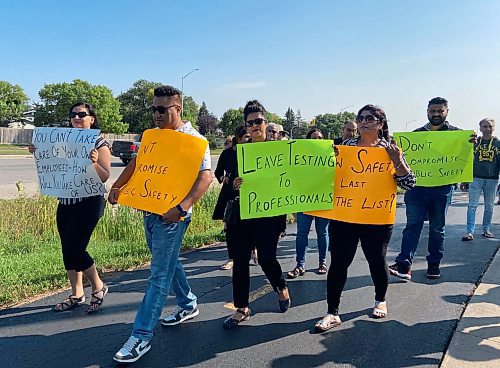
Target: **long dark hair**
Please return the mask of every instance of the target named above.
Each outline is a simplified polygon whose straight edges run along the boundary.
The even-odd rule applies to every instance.
[[[307,139],[311,139],[312,134],[315,132],[320,132],[322,136],[324,135],[322,131],[320,131],[322,130],[316,127],[312,128],[307,132],[307,133],[305,137]]]
[[[359,117],[362,112],[366,110],[368,111],[382,123],[382,127],[379,131],[378,136],[379,134],[379,138],[383,138],[387,141],[389,141],[389,132],[386,114],[382,108],[378,106],[370,104],[364,106],[359,110],[358,115]]]
[[[93,117],[95,119],[94,120],[90,128],[93,129],[99,129],[99,124],[97,116],[94,107],[88,103],[80,101],[75,103],[69,108],[69,110],[68,114],[70,114],[75,107],[82,106],[86,108],[89,112],[89,115]]]

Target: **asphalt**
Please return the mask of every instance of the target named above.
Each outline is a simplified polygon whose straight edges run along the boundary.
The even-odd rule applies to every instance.
[[[255,299],[251,304],[254,316],[236,330],[223,331],[222,320],[233,312],[227,307],[232,299],[230,272],[218,270],[226,256],[225,245],[219,244],[183,254],[182,259],[192,287],[199,298],[201,315],[188,322],[174,327],[157,327],[150,351],[133,367],[427,367],[499,366],[500,350],[500,279],[499,241],[478,236],[472,243],[459,241],[464,232],[466,195],[457,192],[448,213],[447,238],[441,279],[429,281],[425,275],[426,268],[425,255],[427,231],[425,227],[413,269],[413,280],[407,284],[391,277],[387,298],[389,314],[385,320],[373,320],[369,316],[373,303],[374,292],[366,261],[359,248],[349,271],[349,276],[341,302],[342,326],[322,334],[313,333],[314,324],[326,311],[326,277],[314,272],[318,262],[315,241],[311,240],[306,266],[308,273],[289,283],[293,307],[285,314],[278,313],[277,295],[269,291],[266,280],[258,266],[251,266],[253,295]],[[104,275],[105,282],[111,287],[103,308],[97,315],[87,316],[82,308],[58,314],[52,312],[51,307],[69,293],[64,291],[28,304],[0,311],[0,367],[115,367],[112,357],[129,336],[133,320],[144,292],[148,273],[146,269]],[[286,235],[279,247],[278,257],[284,272],[294,267],[295,226],[289,224]],[[393,235],[388,252],[388,262],[392,262],[399,249],[405,218],[403,209],[399,207]],[[497,205],[492,232],[500,235],[499,209]],[[164,314],[175,306],[175,298],[169,297]],[[482,218],[481,206],[476,216]]]

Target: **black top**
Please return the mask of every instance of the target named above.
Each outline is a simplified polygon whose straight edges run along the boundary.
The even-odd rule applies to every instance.
[[[461,129],[450,124],[448,123],[450,122],[446,121],[437,129],[437,131],[456,130],[461,130]],[[427,131],[432,131],[426,126],[429,124],[426,124],[422,127],[418,128],[414,130],[414,132]]]

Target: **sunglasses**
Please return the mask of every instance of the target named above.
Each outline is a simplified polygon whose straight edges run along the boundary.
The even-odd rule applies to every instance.
[[[72,118],[76,118],[78,115],[78,118],[82,119],[90,115],[87,112],[83,111],[81,112],[70,112],[69,117]]]
[[[375,121],[378,121],[378,119],[372,115],[368,115],[364,116],[359,116],[356,118],[356,122],[358,123],[362,123],[363,121],[363,120],[367,123],[371,123]]]
[[[173,104],[175,105],[165,106],[151,106],[149,109],[152,114],[155,114],[156,111],[158,111],[158,113],[162,115],[166,113],[166,111],[172,107],[177,106],[179,105]]]
[[[259,125],[259,126],[266,121],[265,119],[261,118],[256,118],[258,119],[250,120],[246,121],[245,125],[247,126],[245,127],[251,127],[255,125]]]
[[[275,134],[279,132],[275,130],[274,130],[267,130],[268,134],[269,133]]]

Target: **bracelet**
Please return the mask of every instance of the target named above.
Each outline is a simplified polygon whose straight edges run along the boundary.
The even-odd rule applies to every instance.
[[[109,189],[111,190],[115,189],[119,190],[122,188],[118,187],[113,187],[113,186]]]

